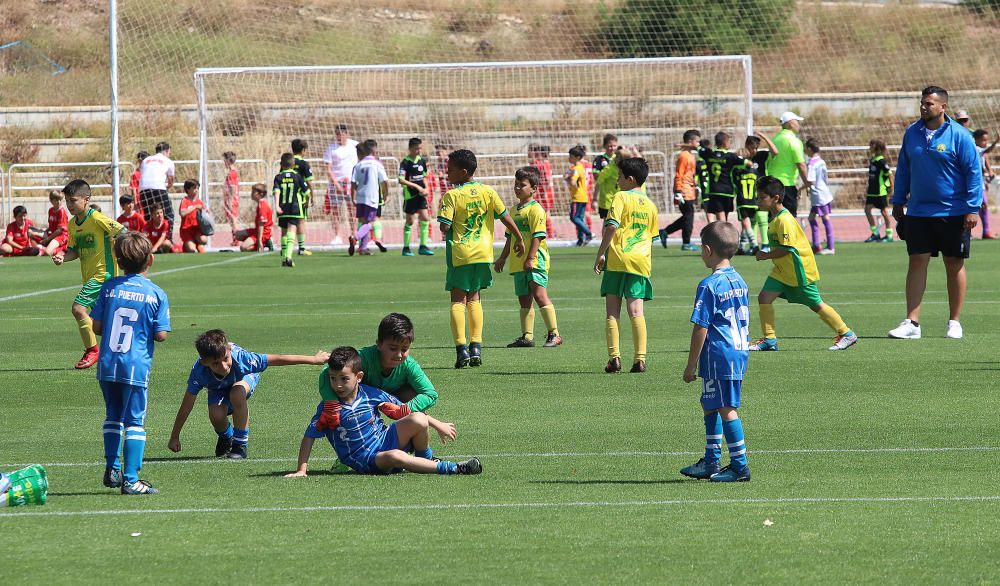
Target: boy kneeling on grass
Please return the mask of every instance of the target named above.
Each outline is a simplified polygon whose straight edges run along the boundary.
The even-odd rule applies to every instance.
[[[430,474],[479,474],[483,471],[479,460],[475,458],[462,462],[443,461],[434,458],[429,443],[428,427],[434,427],[443,441],[456,438],[454,424],[441,422],[423,413],[413,412],[393,396],[381,390],[360,383],[364,375],[360,354],[352,347],[343,346],[332,350],[327,366],[319,376],[326,377],[337,396],[337,400],[321,402],[303,437],[300,447],[297,470],[285,477],[307,477],[308,462],[315,440],[325,437],[334,448],[340,461],[357,472],[371,474],[386,474],[407,471]],[[379,414],[383,414],[396,421],[387,427]]]

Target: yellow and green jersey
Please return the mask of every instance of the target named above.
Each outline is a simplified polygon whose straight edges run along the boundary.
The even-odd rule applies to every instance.
[[[653,202],[638,189],[617,192],[614,196],[604,225],[614,225],[616,229],[607,254],[606,270],[633,274],[651,278],[652,239],[658,234],[658,210]]]
[[[512,260],[510,266],[510,273],[524,272],[523,267],[532,239],[539,238],[540,242],[535,265],[536,270],[547,273],[550,269],[550,257],[546,242],[546,212],[537,201],[531,200],[525,204],[516,206],[512,218],[517,225],[524,241],[524,253],[519,255],[512,250]],[[508,233],[507,238],[512,238]]]
[[[578,162],[571,170],[570,181],[571,201],[574,203],[588,203],[587,179],[586,172],[582,163]]]
[[[595,159],[593,167],[594,171],[597,175],[596,179],[599,191],[598,204],[599,208],[610,209],[614,197],[618,190],[618,182],[619,170],[617,164],[618,155],[614,154],[610,156],[602,153]]]
[[[82,221],[74,216],[69,220],[68,248],[76,251],[79,257],[83,282],[93,279],[102,282],[111,277],[117,276],[118,270],[113,248],[113,239],[120,233],[127,230],[124,226],[105,215],[90,208]]]
[[[773,259],[774,267],[769,276],[791,287],[801,287],[818,281],[820,277],[811,246],[798,222],[787,209],[783,209],[768,223],[768,235],[772,246],[778,246],[789,251],[788,255]]]
[[[438,216],[438,222],[448,227],[446,237],[447,259],[450,267],[458,267],[470,264],[493,262],[494,225],[496,220],[508,213],[504,203],[493,188],[473,181],[456,186],[444,194],[441,200]]]

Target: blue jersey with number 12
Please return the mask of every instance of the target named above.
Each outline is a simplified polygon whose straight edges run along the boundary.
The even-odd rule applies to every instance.
[[[91,318],[101,321],[102,331],[99,360],[97,366],[97,377],[99,381],[117,382],[142,387],[148,387],[154,347],[154,336],[157,332],[170,331],[169,304],[165,292],[143,275],[129,274],[106,281],[91,312]]]
[[[699,283],[691,322],[708,330],[706,341],[699,358],[699,375],[707,380],[740,380],[744,378],[748,362],[749,334],[749,311],[748,288],[742,277],[731,266],[717,270]]]

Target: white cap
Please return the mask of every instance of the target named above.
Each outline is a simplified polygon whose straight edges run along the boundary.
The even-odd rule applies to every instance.
[[[782,125],[787,123],[792,120],[802,121],[805,119],[791,111],[787,111],[782,113],[780,117],[780,122]]]
[[[955,119],[957,120],[970,119],[970,117],[967,111],[963,110],[958,110],[955,114]]]

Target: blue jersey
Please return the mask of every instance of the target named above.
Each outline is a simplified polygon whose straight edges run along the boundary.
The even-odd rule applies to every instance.
[[[402,404],[397,398],[380,389],[360,384],[355,401],[349,405],[341,401],[340,424],[332,433],[332,442],[339,459],[346,464],[369,462],[379,452],[388,428],[377,408],[380,403],[386,402],[398,405]],[[305,435],[316,439],[329,436],[315,429],[315,423],[324,405],[320,403],[317,415],[306,431]]]
[[[699,358],[699,375],[707,380],[740,380],[744,378],[748,362],[749,334],[749,311],[748,288],[742,277],[730,266],[715,271],[699,283],[691,322],[708,330],[706,341]]]
[[[92,318],[102,323],[102,335],[99,360],[97,364],[97,377],[99,381],[118,382],[135,386],[148,387],[154,347],[154,335],[158,332],[170,331],[169,303],[163,290],[144,276],[137,274],[129,274],[108,280],[103,285],[97,300],[91,311]]]
[[[241,381],[249,375],[263,372],[267,367],[267,355],[247,351],[235,344],[230,342],[232,365],[228,374],[221,378],[197,360],[193,366],[188,381],[187,392],[196,396],[202,388],[207,389],[211,392],[221,391],[226,392],[236,383]]]

